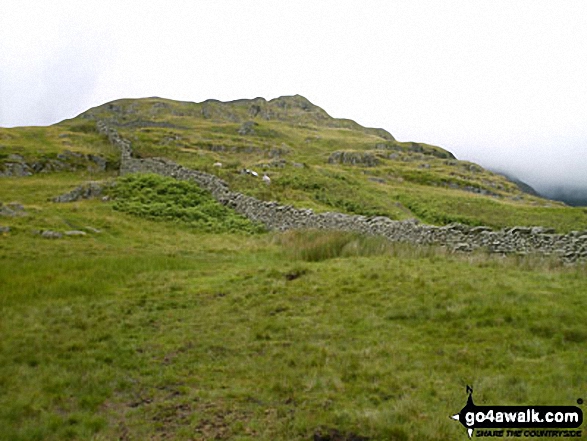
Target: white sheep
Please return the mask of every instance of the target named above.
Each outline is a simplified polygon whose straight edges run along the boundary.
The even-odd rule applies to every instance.
[[[219,167],[220,168],[224,165],[220,162],[216,162],[212,165],[215,167]]]
[[[264,174],[262,178],[262,179],[268,186],[271,182],[271,181],[270,177],[266,174]]]

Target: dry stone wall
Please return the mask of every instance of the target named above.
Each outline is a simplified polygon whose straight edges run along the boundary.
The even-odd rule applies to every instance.
[[[397,221],[384,217],[370,217],[331,212],[327,213],[316,213],[308,209],[300,209],[287,205],[264,201],[230,190],[225,181],[213,175],[203,172],[189,169],[164,158],[137,159],[132,157],[131,143],[120,136],[116,131],[102,122],[98,122],[97,127],[100,133],[106,136],[121,152],[121,174],[140,172],[154,173],[182,180],[192,181],[210,192],[216,200],[252,220],[263,223],[268,229],[280,231],[305,228],[349,231],[382,236],[393,241],[408,242],[416,244],[441,245],[456,251],[468,252],[478,249],[484,249],[492,253],[509,254],[524,254],[537,253],[556,256],[567,262],[587,261],[587,231],[576,231],[563,235],[542,227],[515,227],[494,232],[489,227],[469,227],[458,223],[440,227],[421,224],[416,221]]]

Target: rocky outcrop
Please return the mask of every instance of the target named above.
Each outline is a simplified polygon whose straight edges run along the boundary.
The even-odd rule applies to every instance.
[[[62,232],[50,230],[41,230],[39,231],[34,231],[33,234],[39,234],[42,238],[49,239],[60,239],[65,236],[70,237],[82,237],[87,236],[88,233],[86,231],[78,230],[71,230]],[[89,232],[98,234],[101,231],[92,227],[85,227],[85,230],[89,231]]]
[[[315,213],[309,209],[301,209],[272,202],[262,201],[250,196],[231,191],[225,181],[211,174],[189,169],[164,158],[137,159],[132,157],[131,143],[121,138],[115,130],[108,127],[103,123],[98,123],[98,130],[108,137],[121,151],[121,174],[141,172],[158,174],[192,182],[209,191],[216,200],[254,221],[263,223],[268,229],[282,231],[292,229],[328,229],[359,232],[365,234],[381,236],[393,241],[409,242],[417,244],[445,246],[452,250],[466,252],[480,249],[484,249],[491,253],[508,254],[527,254],[536,253],[555,256],[567,262],[587,261],[587,231],[576,231],[566,234],[555,234],[553,230],[540,227],[515,227],[498,231],[494,231],[487,227],[471,227],[459,224],[453,224],[441,227],[421,224],[417,220],[397,221],[384,217],[371,217],[330,212],[326,213]]]
[[[376,166],[379,162],[378,158],[373,154],[369,152],[345,151],[335,151],[330,155],[328,159],[328,163],[332,164],[339,163],[337,164],[354,165],[361,165],[371,167]]]
[[[53,202],[64,203],[73,202],[82,199],[89,199],[98,197],[102,195],[104,190],[104,184],[97,182],[90,182],[86,184],[75,188],[69,192],[53,198]]]
[[[45,157],[27,162],[21,155],[11,154],[4,162],[0,163],[0,177],[5,176],[5,177],[16,176],[21,177],[41,173],[84,170],[101,172],[106,170],[111,165],[108,160],[100,156],[89,154],[86,155],[81,153],[66,150],[53,157]]]
[[[22,205],[18,203],[10,203],[5,205],[0,201],[0,216],[5,217],[16,217],[25,216],[28,214]]]
[[[438,158],[456,160],[455,156],[450,152],[440,148],[436,148],[418,143],[412,142],[400,144],[392,143],[386,142],[388,143],[378,143],[373,147],[377,150],[388,150],[400,152],[417,153],[429,156],[433,156]]]
[[[255,133],[255,126],[259,126],[256,122],[250,121],[245,121],[241,126],[238,131],[238,134],[243,136],[250,135],[254,135]]]
[[[48,239],[58,239],[64,236],[63,235],[63,234],[59,232],[57,232],[50,230],[45,230],[41,232],[41,237]]]

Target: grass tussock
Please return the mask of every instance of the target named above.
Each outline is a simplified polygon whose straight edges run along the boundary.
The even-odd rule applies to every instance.
[[[478,267],[503,268],[514,268],[529,271],[572,271],[587,274],[587,265],[583,264],[568,265],[555,256],[537,254],[515,255],[503,255],[491,254],[483,250],[478,250],[471,253],[455,253],[442,246],[430,246],[399,242],[392,242],[379,236],[371,236],[353,232],[318,230],[292,230],[278,234],[272,240],[283,249],[287,256],[295,260],[300,260],[310,262],[318,262],[335,258],[382,256],[409,259],[418,259],[427,258],[433,261],[446,260],[458,260]]]
[[[394,243],[382,237],[365,235],[353,232],[317,230],[292,230],[281,234],[275,237],[275,242],[283,248],[289,256],[295,259],[311,262],[316,262],[339,257],[350,257],[388,255],[396,257],[424,257],[445,255],[446,251],[438,247],[417,247],[404,243]]]

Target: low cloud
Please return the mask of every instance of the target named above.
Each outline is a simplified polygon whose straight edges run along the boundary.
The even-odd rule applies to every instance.
[[[551,199],[561,200],[574,205],[587,205],[587,158],[584,154],[586,143],[577,138],[570,140],[542,140],[539,145],[523,145],[516,147],[502,148],[496,147],[480,149],[457,149],[456,155],[461,159],[474,161],[489,169],[507,174],[530,185],[540,194]]]

